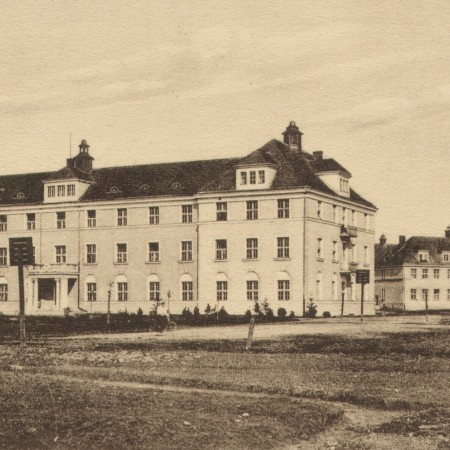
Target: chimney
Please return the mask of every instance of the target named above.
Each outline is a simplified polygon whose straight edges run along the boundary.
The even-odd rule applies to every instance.
[[[399,238],[399,245],[404,245],[406,241],[406,237],[404,235],[400,235]]]
[[[314,151],[313,154],[314,159],[317,160],[322,160],[323,158],[323,151]]]
[[[379,239],[380,245],[384,246],[385,245],[386,245],[387,240],[384,234],[383,233],[380,237],[380,241]]]
[[[289,125],[283,133],[284,139],[284,143],[288,145],[293,153],[298,154],[302,149],[302,145],[301,140],[303,133],[299,129],[299,128],[294,121],[291,121]]]
[[[450,240],[450,225],[446,228],[445,233],[445,237]]]

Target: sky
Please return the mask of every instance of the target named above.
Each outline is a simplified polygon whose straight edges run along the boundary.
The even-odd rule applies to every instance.
[[[228,1],[80,0],[76,2],[3,0],[0,5],[0,175],[55,170],[64,166],[66,158],[76,153],[81,139],[88,140],[95,167],[243,156],[281,134],[293,119],[304,133],[303,146],[306,151],[323,150],[324,156],[336,159],[352,173],[351,186],[378,207],[376,237],[383,233],[394,244],[400,235],[442,235],[450,222],[450,163],[449,140],[450,82],[450,1],[350,0],[343,1],[239,0]]]

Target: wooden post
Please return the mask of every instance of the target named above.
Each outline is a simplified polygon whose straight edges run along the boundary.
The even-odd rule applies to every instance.
[[[252,343],[253,335],[255,324],[255,319],[256,318],[252,317],[249,324],[249,328],[247,341],[246,346],[246,350],[249,350],[251,347]]]
[[[428,313],[428,289],[425,294],[425,302],[426,318],[426,322],[430,321],[429,320]]]
[[[19,301],[20,309],[19,316],[20,338],[21,345],[25,345],[26,343],[25,315],[25,307],[24,284],[24,278],[23,265],[22,260],[19,260],[18,268],[19,284]]]
[[[344,307],[345,292],[342,292],[341,295],[341,321],[343,321]]]
[[[361,322],[362,324],[364,320],[363,315],[364,317],[364,288],[365,282],[361,283]]]

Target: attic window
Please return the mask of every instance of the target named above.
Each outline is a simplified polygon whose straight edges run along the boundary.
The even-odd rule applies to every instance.
[[[428,251],[419,251],[418,254],[419,262],[428,262]]]
[[[177,182],[173,182],[172,184],[172,188],[174,189],[178,189],[182,188],[182,187],[181,183]]]
[[[142,185],[141,185],[139,189],[142,190],[149,190],[149,186],[148,184],[144,184]]]
[[[25,198],[25,194],[22,192],[18,192],[20,193],[17,193],[15,198],[18,199],[23,199]]]
[[[116,186],[112,186],[109,191],[111,193],[112,193],[116,194],[120,192],[119,188]]]

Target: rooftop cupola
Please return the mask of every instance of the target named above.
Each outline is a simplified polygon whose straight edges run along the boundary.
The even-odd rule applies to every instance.
[[[91,175],[92,169],[92,162],[94,159],[89,153],[89,146],[84,138],[79,145],[80,151],[78,155],[73,158],[73,166],[86,173]]]
[[[294,121],[291,121],[289,125],[283,133],[284,139],[284,143],[290,147],[291,151],[297,153],[302,150],[302,146],[301,141],[303,133],[299,129],[299,128]]]

